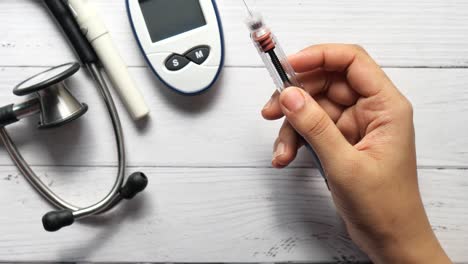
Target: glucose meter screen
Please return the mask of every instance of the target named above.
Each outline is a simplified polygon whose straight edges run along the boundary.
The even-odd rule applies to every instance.
[[[153,42],[157,42],[185,32],[207,25],[199,0],[138,0],[150,35]]]

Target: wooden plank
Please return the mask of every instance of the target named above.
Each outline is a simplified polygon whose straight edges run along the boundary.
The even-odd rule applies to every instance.
[[[463,0],[420,0],[408,2],[404,0],[388,1],[362,0],[357,5],[354,1],[340,0],[335,1],[319,0],[313,2],[298,0],[257,0],[250,3],[262,11],[282,41],[287,52],[294,52],[314,43],[333,42],[358,43],[368,48],[381,64],[387,66],[425,66],[464,67],[468,66],[468,34],[468,2]],[[75,58],[39,0],[21,0],[17,1],[0,1],[0,65],[55,65],[64,61],[74,60]],[[217,0],[224,26],[227,48],[227,56],[226,65],[231,66],[260,66],[260,60],[253,49],[243,22],[246,12],[241,1]],[[126,61],[132,66],[142,66],[144,63],[130,29],[126,13],[124,1],[102,0],[95,0]]]
[[[130,164],[134,166],[231,166],[266,167],[270,166],[272,147],[280,123],[263,121],[259,113],[261,108],[270,96],[273,89],[268,75],[264,69],[252,69],[230,68],[225,69],[220,82],[207,94],[196,97],[184,97],[173,93],[156,81],[146,68],[131,69],[152,110],[152,117],[147,123],[136,126],[123,114]],[[468,69],[387,69],[388,73],[414,104],[419,162],[421,166],[453,167],[465,167],[468,159],[468,139],[465,134],[468,129],[468,117],[465,113],[468,109],[468,93],[463,87],[468,87]],[[40,131],[35,129],[37,119],[26,120],[10,127],[10,131],[28,161],[35,165],[69,165],[106,166],[115,164],[115,147],[111,128],[103,105],[96,90],[83,73],[79,73],[70,83],[71,90],[90,106],[90,112],[79,121],[63,128],[52,130]],[[5,90],[0,96],[0,105],[22,100],[9,92],[14,85],[30,75],[43,69],[33,68],[2,68],[0,72],[0,87]],[[306,152],[299,159],[295,166],[307,166],[311,163]],[[0,164],[11,165],[11,161],[5,152],[0,152]]]
[[[146,193],[134,201],[128,202],[106,216],[85,221],[53,234],[44,232],[41,227],[40,218],[47,211],[51,209],[29,186],[13,167],[0,167],[0,207],[4,213],[0,215],[0,261],[41,261],[150,262],[267,262],[295,261],[323,263],[328,261],[364,259],[348,238],[341,222],[337,216],[329,194],[321,178],[314,169],[288,169],[281,171],[263,168],[252,169],[194,168],[141,168],[150,176],[150,184]],[[466,242],[468,238],[468,210],[466,188],[468,184],[468,172],[464,170],[422,170],[419,175],[425,204],[434,229],[454,261],[468,261]],[[84,205],[102,197],[110,186],[114,173],[114,168],[60,168],[38,167],[37,172],[49,186],[71,201]]]
[[[124,112],[123,116],[130,164],[136,166],[240,166],[263,167],[270,166],[272,147],[280,122],[268,122],[263,120],[258,112],[270,96],[273,89],[268,75],[264,69],[251,69],[227,68],[217,86],[207,94],[196,97],[184,97],[173,93],[156,81],[147,69],[132,69],[132,73],[136,78],[152,110],[152,118],[145,123],[136,127]],[[468,139],[465,132],[468,131],[468,116],[464,114],[468,109],[468,93],[462,87],[468,86],[468,69],[387,69],[388,73],[415,104],[419,165],[442,167],[446,166],[465,167],[468,159]],[[33,118],[11,126],[9,130],[27,159],[34,165],[68,165],[105,166],[115,164],[116,157],[113,134],[103,105],[96,90],[82,72],[70,84],[71,89],[91,107],[89,113],[79,121],[60,129],[40,131],[35,128],[37,120]],[[4,105],[21,99],[9,93],[12,86],[30,75],[43,69],[34,68],[2,68],[0,72],[0,87],[6,90],[0,96],[0,104]],[[294,166],[306,166],[310,164],[309,156],[305,151]],[[5,152],[0,152],[0,164],[10,165],[11,161]]]

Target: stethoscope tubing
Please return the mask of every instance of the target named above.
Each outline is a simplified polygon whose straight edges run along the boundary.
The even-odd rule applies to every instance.
[[[34,172],[25,160],[21,154],[12,140],[9,134],[5,128],[1,126],[0,131],[0,137],[7,151],[20,171],[35,189],[45,198],[56,207],[73,211],[79,210],[79,208],[69,203],[62,199],[43,183],[40,179]]]
[[[72,211],[76,220],[91,215],[95,215],[108,210],[116,204],[115,200],[119,200],[119,193],[124,183],[125,178],[126,158],[124,139],[123,131],[118,111],[116,107],[112,96],[103,76],[96,63],[89,63],[85,65],[94,79],[100,92],[109,114],[112,124],[116,142],[118,158],[118,169],[116,179],[110,192],[99,202],[91,206]]]

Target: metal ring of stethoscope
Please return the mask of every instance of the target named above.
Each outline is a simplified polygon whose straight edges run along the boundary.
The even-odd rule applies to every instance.
[[[22,156],[4,127],[21,119],[39,113],[41,114],[39,128],[50,128],[64,125],[82,116],[87,110],[87,106],[78,102],[67,89],[65,81],[79,70],[80,66],[76,63],[70,63],[55,67],[29,78],[13,89],[16,95],[36,94],[35,98],[21,104],[7,106],[0,109],[0,138],[17,167],[34,188],[45,198],[60,210],[47,213],[42,219],[44,227],[47,231],[56,231],[63,227],[73,224],[75,220],[102,213],[111,209],[123,199],[130,199],[146,188],[148,182],[146,176],[140,172],[132,174],[124,185],[125,175],[124,177],[126,160],[122,129],[118,113],[108,88],[101,73],[95,64],[87,65],[94,77],[110,115],[116,140],[118,156],[118,170],[115,182],[110,192],[100,201],[90,206],[81,208],[71,204],[62,199],[40,180]]]

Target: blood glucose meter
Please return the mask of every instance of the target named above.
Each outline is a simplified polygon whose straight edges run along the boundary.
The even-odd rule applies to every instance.
[[[192,95],[200,93],[211,87],[218,77],[224,62],[224,44],[222,27],[218,11],[214,0],[127,0],[127,8],[133,31],[146,60],[159,79],[169,87],[180,93]]]

